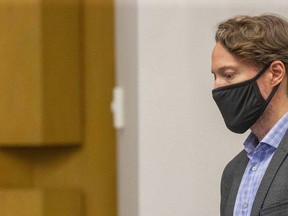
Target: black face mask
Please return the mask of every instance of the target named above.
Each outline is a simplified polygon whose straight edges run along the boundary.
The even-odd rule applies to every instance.
[[[238,83],[229,85],[217,88],[212,91],[213,98],[218,106],[226,124],[227,128],[236,133],[243,133],[247,131],[259,118],[262,114],[274,95],[278,88],[280,84],[274,87],[267,100],[264,99],[260,91],[256,80],[268,69],[269,65],[266,65],[256,76],[251,79]]]

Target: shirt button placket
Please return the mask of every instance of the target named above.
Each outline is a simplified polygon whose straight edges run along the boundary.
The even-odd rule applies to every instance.
[[[248,203],[246,202],[245,202],[242,207],[242,211],[241,216],[246,216],[247,214],[248,207]]]

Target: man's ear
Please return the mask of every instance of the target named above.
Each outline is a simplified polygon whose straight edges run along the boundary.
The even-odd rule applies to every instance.
[[[275,86],[279,84],[284,78],[286,73],[286,69],[285,64],[281,61],[277,60],[272,62],[269,68],[270,71],[272,76],[271,77],[270,84],[273,86]]]

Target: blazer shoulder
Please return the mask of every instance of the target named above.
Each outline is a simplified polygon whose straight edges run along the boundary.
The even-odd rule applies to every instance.
[[[244,165],[246,166],[248,161],[247,152],[244,150],[243,150],[235,156],[225,167],[223,172],[223,176],[226,175],[230,175],[234,173],[239,171],[239,168],[243,166]]]
[[[222,198],[224,195],[224,197],[228,195],[229,192],[235,179],[236,178],[240,176],[238,175],[242,176],[245,169],[247,165],[248,161],[248,159],[247,154],[245,150],[242,150],[239,154],[234,157],[226,166],[222,174],[221,183],[221,192]]]
[[[226,166],[223,172],[221,180],[221,202],[220,206],[221,216],[224,215],[228,215],[224,212],[226,212],[228,207],[230,210],[234,204],[234,200],[236,198],[232,195],[232,197],[229,195],[234,194],[236,194],[235,193],[232,186],[235,182],[237,186],[239,182],[239,178],[241,179],[242,174],[246,167],[248,160],[247,154],[245,150],[243,150],[230,161]],[[230,200],[230,203],[229,201],[229,197],[233,199],[233,201]]]

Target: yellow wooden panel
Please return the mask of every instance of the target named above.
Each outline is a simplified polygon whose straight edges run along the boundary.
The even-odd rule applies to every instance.
[[[39,142],[41,135],[41,91],[41,73],[39,73],[41,69],[40,26],[40,6],[38,1],[31,1],[28,3],[20,3],[1,2],[0,7],[0,123],[0,143],[24,142],[24,140],[34,142]]]
[[[1,216],[42,216],[43,214],[43,205],[42,207],[43,199],[42,194],[40,191],[28,190],[16,190],[3,189],[5,190],[0,190],[0,202]]]
[[[10,149],[1,149],[0,154],[0,188],[3,187],[31,187],[33,183],[33,169],[32,165],[28,159],[30,158],[30,154],[23,154],[23,152],[19,152],[13,151]],[[1,209],[0,211],[0,216],[1,214]]]
[[[85,195],[86,216],[117,216],[117,195],[116,172],[116,156],[115,133],[112,123],[112,115],[110,109],[110,105],[112,98],[112,90],[115,83],[114,64],[114,33],[113,0],[82,0],[84,12],[83,21],[84,38],[83,42],[84,50],[84,66],[82,69],[84,73],[84,101],[85,103],[84,108],[85,116],[84,127],[85,139],[82,148],[60,149],[55,148],[46,150],[44,154],[37,154],[35,161],[35,186],[42,187],[76,187],[81,189]]]
[[[44,215],[47,216],[78,216],[82,215],[84,216],[84,209],[83,200],[84,202],[82,195],[79,191],[75,190],[55,189],[54,190],[50,189],[49,190],[45,190],[45,194],[43,202],[44,211]]]
[[[70,189],[69,190],[59,189],[47,189],[43,190],[39,189],[0,189],[0,206],[1,216],[79,216],[84,215],[83,212],[82,197],[79,191]]]
[[[21,1],[15,0],[0,0],[0,123],[0,145],[50,145],[77,144],[81,142],[81,80],[80,67],[81,61],[80,38],[80,7],[79,0],[25,0]]]
[[[43,57],[43,92],[44,96],[43,111],[43,122],[44,128],[43,141],[46,143],[69,143],[81,141],[81,90],[81,79],[80,68],[81,64],[80,29],[81,25],[80,14],[80,4],[79,0],[43,0],[42,7],[42,37],[43,41],[42,45]]]

